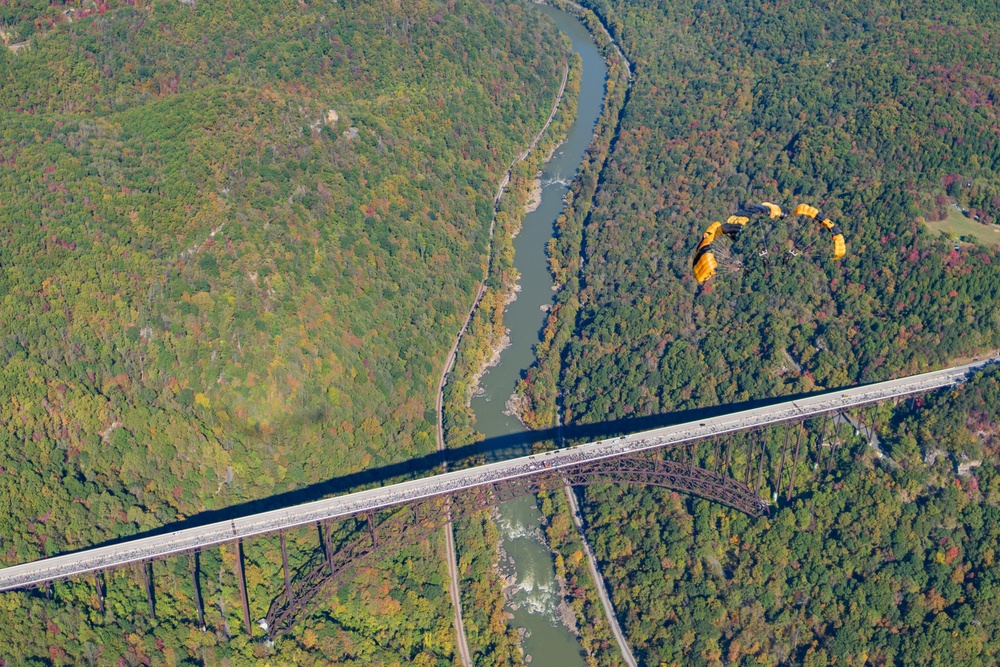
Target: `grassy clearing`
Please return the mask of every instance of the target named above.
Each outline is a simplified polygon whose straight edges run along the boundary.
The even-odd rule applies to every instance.
[[[948,206],[948,216],[944,220],[936,221],[926,221],[925,223],[930,232],[935,235],[941,232],[952,235],[955,240],[963,236],[974,236],[986,245],[1000,245],[1000,226],[994,225],[984,225],[967,217],[953,206]]]

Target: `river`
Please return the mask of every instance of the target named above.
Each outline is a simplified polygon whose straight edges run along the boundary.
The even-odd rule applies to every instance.
[[[546,245],[554,232],[554,225],[563,208],[563,198],[583,159],[603,106],[607,68],[590,34],[576,16],[541,4],[538,9],[550,16],[571,40],[575,51],[580,54],[583,67],[576,120],[570,128],[566,139],[543,169],[541,204],[524,218],[522,230],[514,242],[514,265],[520,273],[520,292],[504,313],[504,324],[509,329],[510,345],[502,354],[499,365],[489,370],[479,383],[483,392],[472,401],[477,429],[489,439],[527,432],[516,418],[504,414],[505,404],[523,373],[534,361],[534,347],[538,341],[547,316],[544,308],[554,302],[553,282],[547,264]],[[511,559],[517,583],[511,606],[514,627],[526,627],[525,652],[532,657],[532,666],[584,667],[583,651],[575,635],[557,619],[561,597],[555,575],[553,557],[541,539],[542,517],[533,496],[505,502],[498,509],[504,550]],[[530,452],[530,441],[526,436],[524,441],[505,445],[502,458]]]

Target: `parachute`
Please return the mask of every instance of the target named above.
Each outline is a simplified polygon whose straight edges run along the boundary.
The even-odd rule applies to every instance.
[[[820,225],[831,232],[834,244],[834,248],[832,257],[835,261],[846,255],[846,243],[840,227],[829,219],[822,215],[819,209],[807,204],[799,204],[794,210],[794,215],[799,216],[801,215],[814,220],[818,220]]]
[[[732,242],[745,233],[752,218],[760,216],[771,220],[784,219],[790,215],[788,211],[777,204],[764,202],[759,204],[747,204],[724,222],[713,222],[704,232],[692,261],[693,274],[699,284],[703,284],[715,275],[718,269],[725,268],[736,271],[743,268],[743,259],[731,250]],[[835,261],[846,255],[846,244],[840,227],[820,213],[819,209],[806,204],[800,204],[790,214],[795,217],[802,216],[819,221],[820,228],[831,233],[834,247],[832,257]],[[794,258],[807,253],[813,244],[799,244],[795,238],[789,238],[788,254]],[[764,242],[757,254],[767,264],[768,246]]]

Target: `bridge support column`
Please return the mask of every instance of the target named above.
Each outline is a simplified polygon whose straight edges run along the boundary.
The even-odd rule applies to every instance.
[[[789,442],[790,431],[786,423],[785,430],[785,435],[783,447],[776,478],[773,485],[774,493],[774,498],[776,501],[780,492],[783,469]]]
[[[330,536],[331,532],[329,520],[316,525],[317,526],[321,543],[325,556],[328,569],[331,576],[334,574],[332,559],[332,548]]]
[[[236,560],[238,584],[241,598],[243,617],[245,628],[248,636],[252,636],[252,631],[250,619],[248,596],[247,592],[243,562],[243,547],[242,540],[238,540],[236,548]]]
[[[875,439],[875,422],[877,414],[877,404],[873,403],[870,407],[868,416],[869,426],[869,443],[874,445]]]
[[[199,624],[202,632],[206,632],[206,627],[204,617],[204,612],[200,589],[199,574],[198,551],[192,551],[190,559],[190,570],[192,578],[193,589]]]
[[[105,614],[105,597],[101,579],[102,575],[101,571],[95,571],[94,575],[94,579],[98,601],[99,610],[102,615]]]
[[[758,431],[761,447],[758,464],[757,476],[755,489],[755,493],[759,495],[762,482],[763,465],[766,452],[766,436],[763,430]]]
[[[367,525],[373,548],[377,548],[378,544],[375,525],[373,512],[369,511],[366,515],[366,521]]]
[[[797,437],[794,458],[790,474],[790,480],[787,493],[786,502],[789,502],[792,496],[796,469],[799,462],[800,447],[803,429],[802,425],[800,423],[797,429]]]
[[[824,440],[826,436],[827,426],[829,419],[829,412],[824,413],[823,420],[818,443],[816,458],[816,466],[817,468],[822,465],[822,445],[824,444]]]
[[[291,583],[287,550],[285,532],[281,531],[279,535],[284,577],[286,596],[289,605],[291,605],[293,601],[292,587]]]
[[[746,437],[747,443],[747,457],[744,478],[744,485],[749,486],[753,458],[755,447],[752,437]]]
[[[731,431],[727,440],[727,449],[726,454],[725,467],[723,476],[728,478],[731,468],[731,458],[733,439],[734,437]]]
[[[838,419],[841,415],[835,411],[833,421],[833,432],[830,445],[830,453],[827,462],[826,471],[828,474],[832,470],[834,458],[839,442],[839,430]]]
[[[140,563],[140,565],[146,589],[149,612],[151,618],[156,618],[155,609],[154,576],[152,560]]]
[[[721,442],[720,438],[716,438],[715,445],[715,453],[713,463],[713,472],[717,474],[719,473],[720,464]]]

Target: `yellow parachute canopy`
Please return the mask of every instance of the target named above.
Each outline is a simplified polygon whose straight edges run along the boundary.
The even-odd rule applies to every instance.
[[[846,243],[842,231],[839,226],[828,218],[823,217],[818,208],[806,204],[799,204],[794,210],[794,215],[807,217],[811,219],[819,219],[819,224],[823,227],[831,232],[834,244],[833,259],[836,260],[841,258],[846,255]]]
[[[716,274],[714,273],[719,264],[711,251],[711,245],[721,232],[722,223],[718,222],[713,222],[704,233],[702,239],[699,244],[693,262],[693,272],[696,279],[699,283],[703,283]]]
[[[736,237],[744,228],[749,221],[748,216],[738,214],[730,216],[724,224],[717,221],[712,223],[705,231],[701,240],[698,245],[692,264],[693,273],[696,279],[700,284],[705,282],[714,276],[719,265],[713,245],[722,235],[732,238]]]

